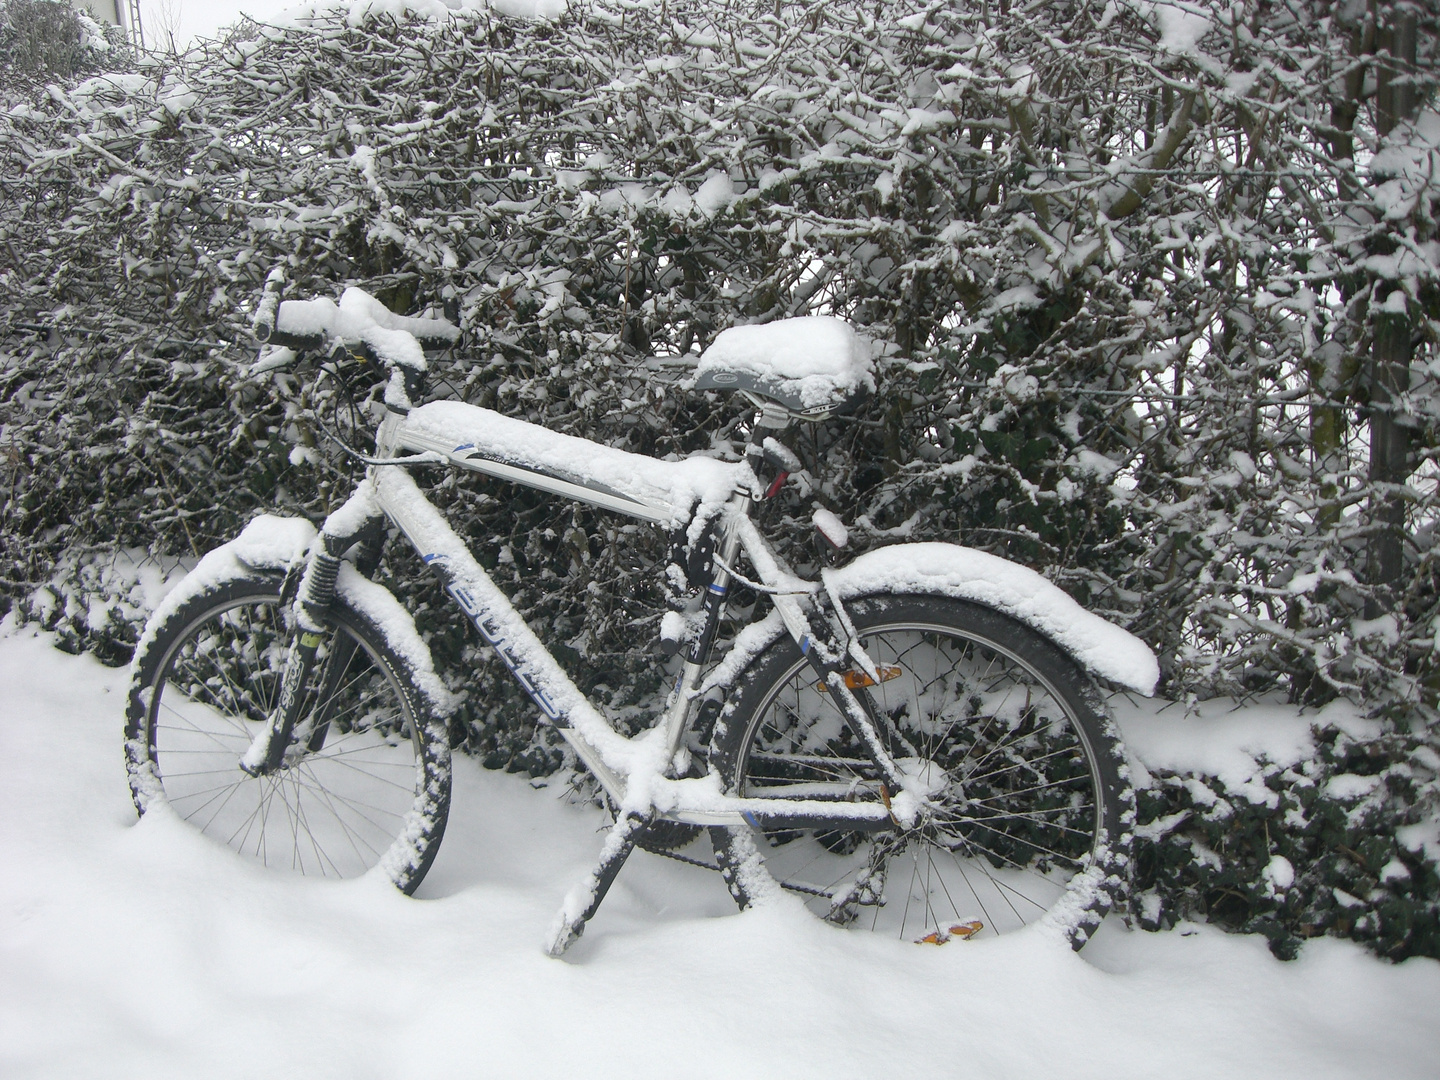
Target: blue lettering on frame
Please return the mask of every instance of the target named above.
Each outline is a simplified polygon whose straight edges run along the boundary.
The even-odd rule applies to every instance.
[[[445,587],[462,609],[467,614],[486,643],[492,647],[514,677],[546,716],[553,721],[561,721],[560,713],[542,690],[534,684],[530,677],[520,670],[518,661],[492,618],[486,615],[468,591],[462,586],[450,582]]]

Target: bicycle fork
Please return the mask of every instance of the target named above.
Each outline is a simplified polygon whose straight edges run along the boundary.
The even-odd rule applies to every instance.
[[[310,693],[321,646],[331,633],[320,617],[333,603],[340,564],[340,554],[358,540],[367,540],[374,523],[368,522],[359,534],[341,538],[321,532],[320,545],[307,561],[294,606],[297,632],[287,652],[278,699],[269,719],[239,761],[239,768],[254,777],[269,775],[280,769],[292,747],[303,748],[303,753],[315,753],[323,748],[341,682],[352,661],[357,647],[354,637],[334,632],[319,685]]]

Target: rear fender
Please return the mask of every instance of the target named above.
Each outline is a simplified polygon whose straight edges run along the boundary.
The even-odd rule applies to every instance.
[[[1062,590],[1032,570],[986,552],[946,543],[895,544],[866,553],[844,566],[824,573],[827,589],[840,600],[887,593],[932,594],[967,600],[997,610],[1036,630],[1072,656],[1082,667],[1102,679],[1151,697],[1160,676],[1157,659],[1142,640],[1087,610]]]

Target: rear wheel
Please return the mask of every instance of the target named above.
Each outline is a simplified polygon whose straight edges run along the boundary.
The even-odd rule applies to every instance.
[[[821,917],[911,941],[936,942],[1004,933],[1047,918],[1079,948],[1123,889],[1134,795],[1121,776],[1122,752],[1094,685],[1062,650],[1033,630],[1001,613],[966,601],[922,594],[860,598],[849,605],[850,616],[883,681],[866,688],[902,769],[926,795],[928,806],[916,828],[872,832],[841,830],[711,830],[723,872],[742,907],[772,878],[794,891]],[[716,728],[710,759],[729,791],[749,798],[884,799],[879,773],[793,641],[783,637],[743,673]]]
[[[320,876],[349,878],[379,866],[403,892],[413,892],[432,863],[446,825],[450,793],[450,757],[445,727],[416,688],[411,667],[368,616],[336,600],[296,727],[309,734],[289,748],[276,771],[254,777],[240,768],[240,760],[273,711],[282,681],[289,640],[278,577],[251,572],[210,586],[183,604],[147,636],[134,664],[127,716],[127,765],[136,806],[143,813],[162,801],[205,835],[269,866]]]

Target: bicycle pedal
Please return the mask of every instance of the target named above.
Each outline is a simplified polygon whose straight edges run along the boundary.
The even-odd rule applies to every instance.
[[[915,941],[916,944],[925,944],[942,945],[954,938],[968,940],[982,929],[984,924],[979,919],[973,919],[951,926],[946,930],[936,930],[928,933]]]

